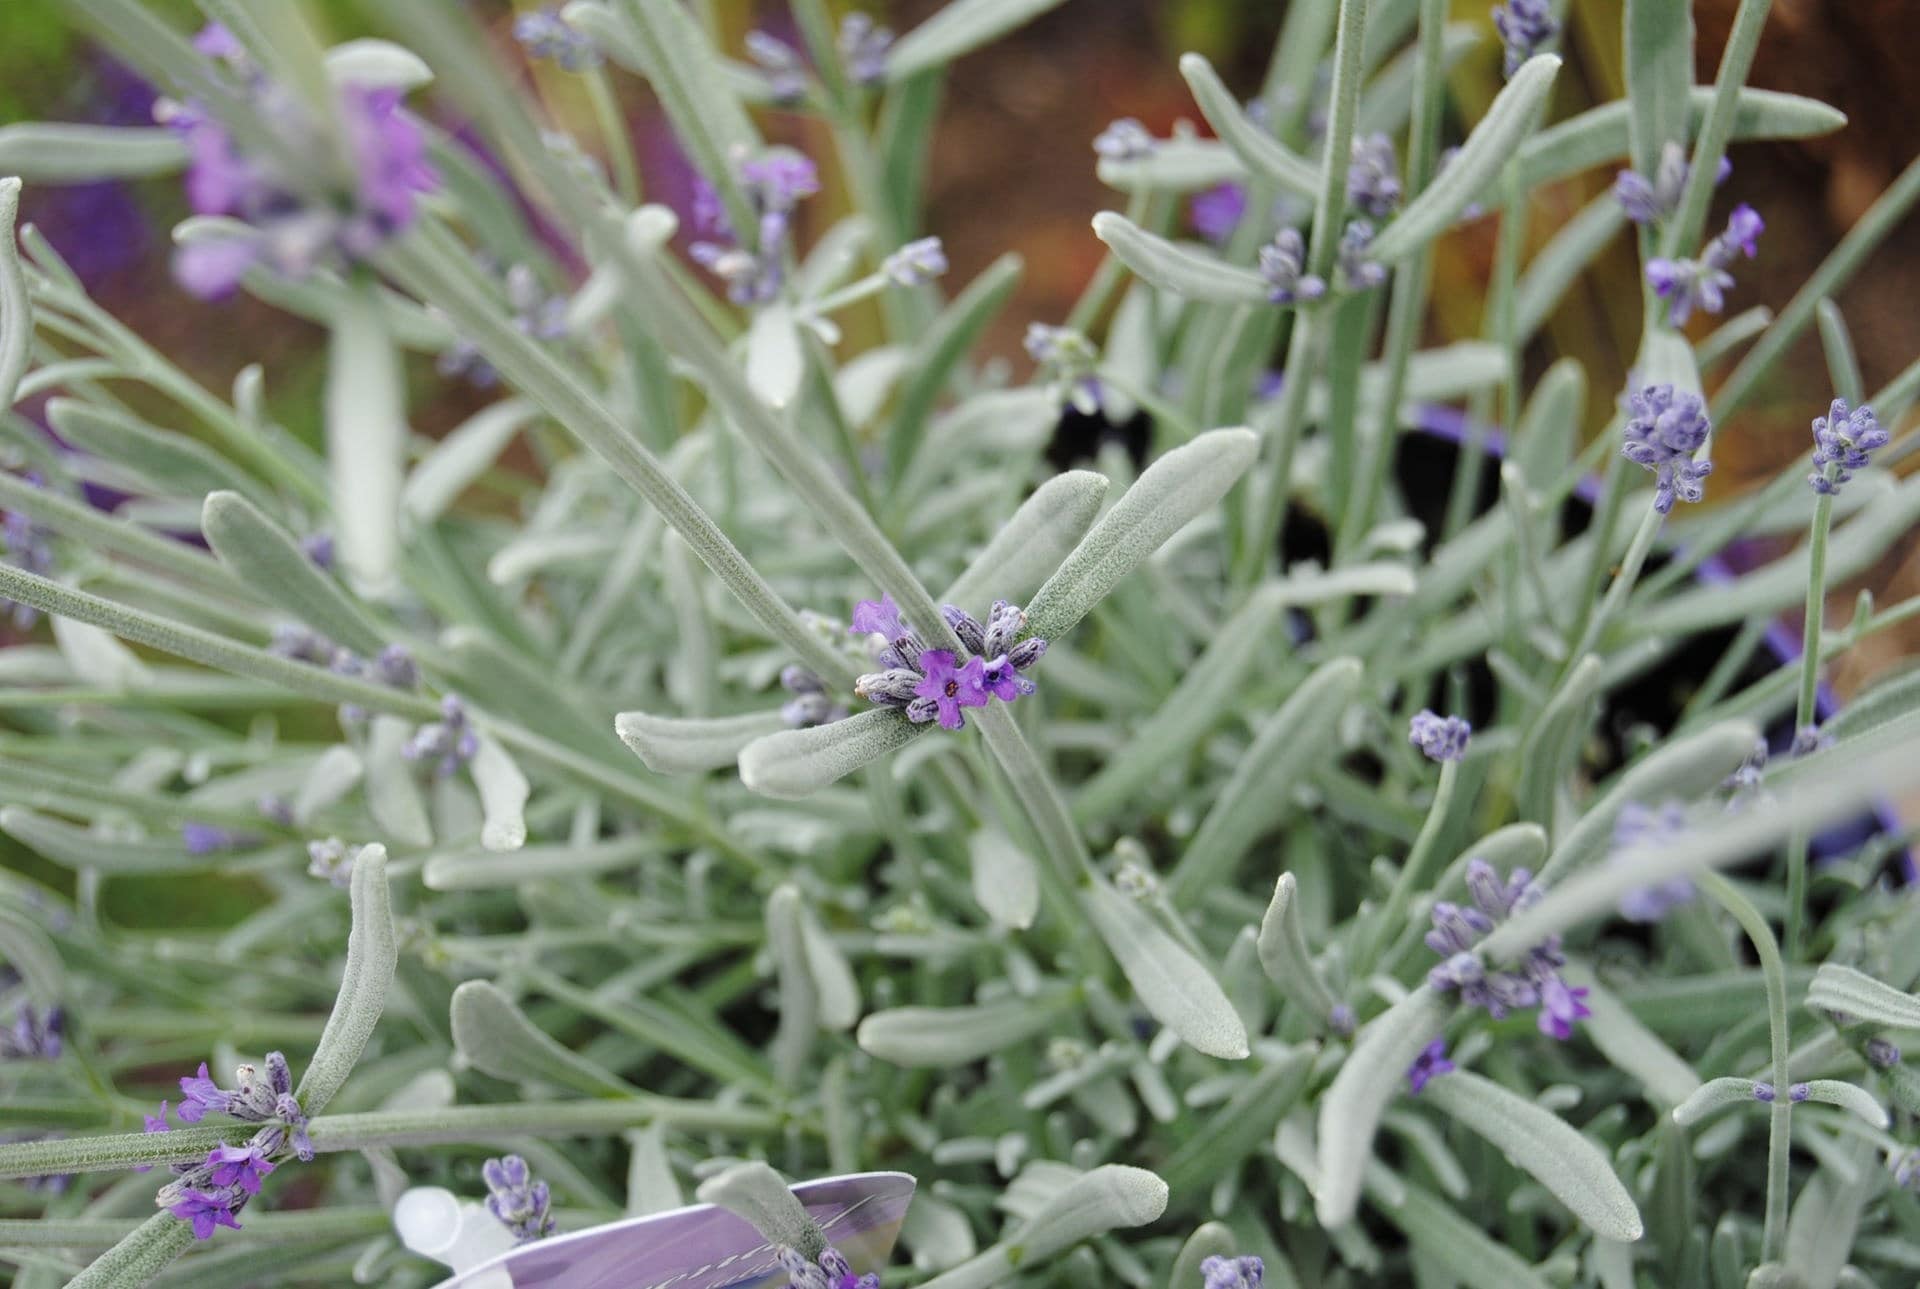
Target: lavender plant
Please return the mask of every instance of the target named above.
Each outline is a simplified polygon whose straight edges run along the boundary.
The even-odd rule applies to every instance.
[[[1462,27],[1440,0],[1295,0],[1261,83],[1235,91],[1197,54],[1179,64],[1210,134],[1119,119],[1091,147],[1119,207],[1092,220],[1108,254],[1068,316],[1027,321],[1030,382],[980,352],[1023,267],[1011,254],[957,284],[916,191],[946,67],[1060,0],[956,0],[899,34],[820,0],[792,0],[793,32],[724,46],[705,2],[581,0],[500,20],[550,90],[582,96],[593,132],[571,138],[460,3],[361,4],[377,36],[327,46],[305,7],[206,0],[195,32],[132,0],[70,0],[71,19],[161,89],[152,127],[0,127],[0,479],[11,621],[46,633],[0,654],[0,829],[43,864],[0,871],[5,1120],[0,1254],[19,1285],[435,1283],[444,1272],[394,1242],[389,1209],[413,1182],[483,1199],[503,1246],[706,1197],[754,1221],[794,1286],[1170,1285],[1852,1286],[1904,1283],[1920,1260],[1920,1084],[1898,1046],[1920,1025],[1920,924],[1894,826],[1849,843],[1830,832],[1919,780],[1920,684],[1896,675],[1835,714],[1819,683],[1834,656],[1920,613],[1913,600],[1826,621],[1828,590],[1865,570],[1920,519],[1920,483],[1897,481],[1920,364],[1868,392],[1834,298],[1920,195],[1920,166],[1903,173],[1777,315],[1739,305],[1763,216],[1744,204],[1706,236],[1730,141],[1825,135],[1844,119],[1815,101],[1746,87],[1768,0],[1742,0],[1713,84],[1696,86],[1687,4],[1628,0],[1620,40],[1628,98],[1556,114],[1556,6],[1515,0]],[[193,214],[173,231],[182,291],[259,297],[326,330],[321,443],[281,427],[262,364],[213,390],[107,312],[15,207],[28,185],[179,174]],[[1803,459],[1744,496],[1712,477],[1716,436],[1811,327],[1833,373]],[[1577,359],[1537,367],[1543,319],[1631,222],[1645,327],[1626,387],[1593,391]],[[874,1168],[919,1179],[896,1265],[857,1267],[804,1218],[782,1181]],[[1470,219],[1499,221],[1480,339],[1421,349],[1439,238]],[[653,202],[619,101],[644,82],[701,181],[684,211]],[[140,923],[110,901],[144,877],[243,906],[215,926]],[[484,408],[437,442],[411,433],[408,396],[428,374],[494,391]],[[1144,454],[1102,444],[1086,467],[1054,472],[1047,451],[1065,414],[1149,425]],[[1403,481],[1394,464],[1441,406],[1467,425],[1450,482]],[[1507,77],[1483,112],[1450,101],[1448,65],[1476,43]],[[1598,196],[1542,241],[1532,194],[1592,170]],[[1705,647],[1719,660],[1651,711],[1634,682]],[[1768,623],[1804,604],[1801,657],[1773,666],[1758,652]],[[767,140],[764,105],[815,121],[816,157]],[[1750,537],[1777,553],[1736,578],[1700,579]],[[1577,434],[1593,399],[1617,410],[1585,449]],[[852,212],[817,218],[829,167]]]

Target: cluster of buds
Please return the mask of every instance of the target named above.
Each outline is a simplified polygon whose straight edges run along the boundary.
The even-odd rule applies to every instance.
[[[261,1188],[262,1179],[276,1169],[275,1159],[290,1149],[302,1161],[310,1161],[314,1153],[304,1114],[293,1092],[290,1068],[281,1052],[267,1055],[264,1074],[252,1065],[241,1065],[236,1072],[236,1089],[222,1089],[209,1077],[204,1061],[196,1074],[179,1080],[183,1098],[177,1115],[185,1123],[196,1123],[210,1110],[245,1122],[265,1124],[248,1142],[234,1147],[222,1142],[200,1163],[174,1165],[175,1180],[159,1189],[155,1205],[191,1225],[196,1239],[209,1239],[218,1226],[239,1229],[238,1214]],[[146,1132],[168,1132],[167,1105],[163,1101],[159,1116],[146,1116]]]
[[[1714,315],[1723,311],[1725,292],[1735,284],[1729,269],[1743,253],[1748,260],[1757,257],[1757,239],[1764,230],[1764,221],[1752,207],[1743,203],[1734,208],[1724,231],[1710,241],[1698,259],[1656,258],[1648,261],[1645,274],[1657,295],[1669,301],[1669,323],[1678,329],[1697,308]]]
[[[482,1175],[489,1192],[486,1204],[489,1212],[512,1232],[518,1242],[524,1243],[546,1237],[554,1231],[555,1222],[550,1210],[550,1194],[547,1183],[533,1179],[526,1161],[517,1155],[489,1159],[483,1164]]]
[[[1456,992],[1463,1003],[1485,1009],[1497,1021],[1513,1011],[1539,1007],[1539,1031],[1562,1041],[1570,1037],[1574,1022],[1591,1014],[1582,1001],[1588,990],[1568,986],[1559,973],[1565,961],[1558,935],[1552,935],[1527,950],[1519,960],[1502,969],[1489,968],[1473,950],[1500,923],[1540,902],[1546,891],[1525,868],[1516,868],[1503,883],[1488,862],[1477,858],[1469,861],[1465,877],[1473,905],[1463,906],[1438,901],[1431,910],[1432,927],[1424,941],[1443,961],[1429,971],[1428,983],[1439,992]]]
[[[1646,386],[1629,395],[1622,455],[1656,474],[1654,508],[1663,515],[1670,512],[1676,499],[1697,503],[1704,496],[1704,481],[1714,470],[1711,460],[1694,460],[1694,454],[1708,442],[1712,427],[1704,404],[1697,395],[1680,391],[1670,384]]]
[[[1815,446],[1809,483],[1816,495],[1834,495],[1852,476],[1852,472],[1870,465],[1870,454],[1888,444],[1891,436],[1879,424],[1872,407],[1864,405],[1851,410],[1846,400],[1837,398],[1832,401],[1827,415],[1813,420],[1812,429]]]
[[[788,665],[780,672],[780,683],[793,697],[786,701],[780,709],[782,718],[790,727],[805,728],[844,719],[848,714],[847,709],[833,698],[823,680],[815,673],[798,665]]]
[[[995,696],[1008,703],[1033,692],[1036,686],[1022,675],[1046,653],[1047,641],[1037,637],[1019,638],[1027,620],[1023,610],[1004,601],[995,601],[985,625],[957,606],[942,605],[942,614],[967,653],[963,659],[946,649],[929,649],[903,620],[890,596],[877,601],[862,601],[855,607],[851,632],[876,637],[875,658],[882,670],[859,677],[854,693],[875,704],[899,709],[914,723],[936,721],[949,731],[964,728],[963,708],[984,706]]]
[[[479,748],[478,734],[471,726],[462,698],[454,694],[445,694],[440,701],[442,720],[420,726],[403,747],[402,754],[409,761],[432,762],[437,777],[448,779],[473,759]]]
[[[791,1246],[779,1245],[774,1252],[789,1275],[788,1289],[880,1289],[881,1281],[877,1273],[855,1274],[845,1256],[830,1245],[823,1248],[816,1259],[810,1260]]]
[[[694,259],[726,284],[730,301],[740,305],[765,304],[777,298],[786,280],[786,262],[791,238],[793,212],[799,201],[819,191],[818,173],[812,161],[792,148],[776,147],[738,166],[738,177],[757,218],[756,241],[752,247],[743,244],[715,190],[704,182],[697,186],[692,216],[699,239],[688,248]]]

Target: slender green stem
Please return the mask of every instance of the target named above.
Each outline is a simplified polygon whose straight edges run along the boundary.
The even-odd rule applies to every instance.
[[[616,191],[627,207],[632,208],[642,202],[643,190],[635,162],[633,143],[621,105],[604,71],[594,67],[583,74],[589,99],[610,165]]]
[[[1778,1094],[1771,1105],[1765,1215],[1763,1231],[1762,1262],[1778,1261],[1784,1248],[1790,1197],[1791,1098],[1785,1094],[1789,1084],[1789,1025],[1785,966],[1777,940],[1765,918],[1726,877],[1709,869],[1700,871],[1694,879],[1701,889],[1727,909],[1749,937],[1759,961],[1765,983],[1770,1034],[1771,1081]]]
[[[1257,498],[1256,508],[1244,532],[1232,581],[1242,598],[1262,576],[1280,534],[1288,507],[1294,454],[1304,428],[1312,378],[1319,353],[1322,310],[1306,309],[1296,312],[1284,363],[1285,384],[1268,433],[1271,456],[1266,491]]]
[[[1741,0],[1724,48],[1715,83],[1715,94],[1697,133],[1687,181],[1676,216],[1668,224],[1662,250],[1667,257],[1678,257],[1682,249],[1698,243],[1718,176],[1718,168],[1732,134],[1739,96],[1753,62],[1771,0]]]
[[[1385,904],[1371,923],[1371,930],[1354,953],[1350,975],[1362,980],[1379,959],[1381,951],[1396,938],[1415,894],[1424,888],[1437,855],[1438,840],[1448,818],[1458,779],[1459,763],[1450,761],[1442,764],[1434,795],[1426,817]]]
[[[1834,495],[1826,493],[1817,497],[1809,538],[1809,572],[1800,673],[1795,722],[1795,737],[1814,727],[1817,715],[1817,693],[1825,599],[1825,571]],[[1801,961],[1806,947],[1806,902],[1810,838],[1805,829],[1796,829],[1789,840],[1787,877],[1786,948],[1789,961]]]
[[[1589,652],[1628,597],[1659,532],[1664,516],[1649,505],[1615,576],[1598,608],[1585,623],[1574,648],[1569,651],[1563,672],[1570,672],[1574,665]],[[1604,553],[1596,552],[1596,560],[1604,566]]]

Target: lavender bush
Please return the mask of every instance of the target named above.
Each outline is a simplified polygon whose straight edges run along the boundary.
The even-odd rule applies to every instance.
[[[1819,136],[1844,122],[1819,102],[1743,87],[1769,3],[1743,0],[1713,85],[1695,86],[1687,5],[1629,0],[1621,38],[1629,99],[1554,117],[1560,6],[1517,0],[1462,28],[1441,0],[1294,0],[1262,84],[1233,90],[1196,54],[1179,65],[1211,134],[1116,121],[1088,157],[1122,208],[1092,221],[1109,254],[1068,317],[1030,320],[1031,382],[973,354],[1022,270],[1011,255],[957,284],[915,193],[945,67],[1059,0],[954,0],[911,31],[793,0],[797,36],[718,49],[698,3],[591,0],[521,14],[511,34],[585,93],[599,137],[560,136],[452,0],[362,5],[383,36],[325,48],[299,5],[207,0],[197,34],[129,0],[69,0],[72,17],[163,91],[151,128],[15,124],[1,130],[0,316],[7,602],[50,634],[1,654],[0,828],[72,883],[0,873],[6,1202],[0,1249],[18,1285],[432,1284],[445,1272],[394,1242],[388,1208],[413,1183],[484,1199],[503,1245],[711,1196],[758,1223],[794,1286],[1156,1285],[1847,1286],[1910,1283],[1920,1262],[1920,1082],[1900,1054],[1920,1023],[1920,919],[1887,835],[1840,848],[1819,839],[1919,777],[1920,684],[1899,675],[1822,723],[1822,663],[1920,611],[1916,600],[1823,621],[1827,587],[1862,572],[1920,519],[1920,483],[1894,479],[1920,363],[1869,396],[1833,297],[1920,195],[1920,168],[1903,174],[1777,316],[1742,305],[1742,266],[1766,252],[1763,211],[1708,224],[1730,140]],[[180,173],[194,214],[173,231],[181,290],[257,296],[327,329],[323,447],[273,423],[259,364],[209,390],[106,312],[15,208],[27,185]],[[1833,373],[1801,461],[1746,496],[1713,496],[1715,430],[1811,327]],[[1573,280],[1620,236],[1638,245],[1645,329],[1627,388],[1594,390],[1570,357],[1527,379],[1541,323]],[[896,1266],[855,1268],[804,1220],[786,1179],[884,1167],[919,1179]],[[1421,350],[1436,238],[1467,219],[1499,221],[1482,339]],[[686,210],[650,203],[611,84],[644,79],[702,180]],[[136,874],[242,896],[247,912],[215,930],[118,926],[102,896]],[[438,442],[410,433],[403,366],[415,355],[498,396]],[[755,104],[817,117],[855,212],[806,238],[822,160],[762,141]],[[1053,474],[1045,450],[1064,413],[1151,424],[1149,451]],[[1402,486],[1397,449],[1435,405],[1459,405],[1469,429],[1450,482]],[[1497,46],[1506,87],[1452,143],[1447,67],[1473,41]],[[1619,180],[1528,257],[1529,193],[1595,168]],[[1655,711],[1629,701],[1634,682],[1703,641],[1721,657]],[[1692,577],[1735,541],[1806,534],[1722,585]],[[1775,669],[1756,653],[1768,623],[1805,604],[1803,657]],[[1589,449],[1576,433],[1592,399],[1618,409]],[[1318,528],[1331,554],[1316,563],[1282,536]]]

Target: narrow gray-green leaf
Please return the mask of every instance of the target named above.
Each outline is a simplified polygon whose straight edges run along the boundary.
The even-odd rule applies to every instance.
[[[425,803],[413,772],[413,764],[403,754],[413,726],[401,718],[380,714],[371,719],[365,756],[367,807],[375,823],[386,837],[409,846],[422,847],[432,845],[433,835]]]
[[[182,1221],[169,1212],[159,1212],[152,1215],[68,1282],[67,1289],[134,1289],[147,1284],[196,1243],[191,1223]]]
[[[747,1221],[768,1243],[792,1247],[809,1259],[817,1258],[826,1244],[824,1235],[782,1177],[764,1162],[754,1161],[730,1167],[702,1183],[695,1194],[701,1202],[717,1205]]]
[[[1423,984],[1366,1026],[1321,1099],[1317,1127],[1320,1172],[1315,1211],[1323,1227],[1344,1226],[1353,1219],[1382,1111],[1403,1083],[1412,1061],[1441,1030],[1452,1008],[1452,1001]]]
[[[32,313],[15,237],[15,227],[21,184],[18,178],[0,178],[0,413],[13,407],[18,386],[30,360],[34,328]]]
[[[1213,429],[1156,460],[1084,537],[1058,569],[1034,595],[1027,607],[1030,634],[1052,639],[1062,637],[1121,581],[1186,524],[1212,508],[1250,466],[1258,452],[1258,437],[1248,429]]]
[[[1884,1129],[1889,1126],[1889,1117],[1884,1107],[1865,1089],[1844,1080],[1821,1079],[1809,1081],[1805,1086],[1807,1090],[1806,1101],[1832,1105],[1848,1110],[1873,1127]]]
[[[513,851],[524,845],[527,833],[524,811],[530,792],[529,783],[510,753],[493,737],[482,734],[468,768],[480,799],[483,815],[481,842],[485,849],[496,852]]]
[[[1561,65],[1560,57],[1540,53],[1527,61],[1508,81],[1450,163],[1434,179],[1375,239],[1370,254],[1382,264],[1392,264],[1423,246],[1451,226],[1466,207],[1482,195],[1531,130]]]
[[[1819,968],[1807,993],[1806,1003],[1810,1008],[1841,1013],[1854,1021],[1910,1029],[1920,1029],[1920,999],[1884,983],[1856,969],[1835,963],[1826,963]]]
[[[1488,1236],[1480,1227],[1444,1201],[1416,1184],[1405,1184],[1395,1196],[1376,1196],[1387,1218],[1405,1233],[1412,1246],[1457,1283],[1497,1286],[1501,1289],[1551,1289],[1547,1280],[1508,1246]]]
[[[119,127],[49,122],[27,122],[0,127],[0,172],[34,183],[51,184],[88,183],[102,180],[139,178],[183,169],[188,159],[182,132],[167,127]],[[9,227],[6,240],[13,240]]]
[[[1297,905],[1297,880],[1291,872],[1283,872],[1277,880],[1273,896],[1259,926],[1256,944],[1258,959],[1267,976],[1290,1000],[1322,1023],[1329,1018],[1336,1001],[1320,977],[1307,944]]]
[[[1754,1096],[1755,1081],[1750,1079],[1735,1077],[1718,1077],[1703,1083],[1673,1108],[1671,1114],[1674,1121],[1681,1126],[1690,1126],[1702,1120],[1712,1111],[1728,1105],[1757,1102]]]
[[[802,930],[803,905],[798,889],[789,883],[777,887],[767,898],[764,911],[767,946],[774,963],[778,993],[778,1027],[769,1049],[776,1075],[783,1086],[794,1087],[805,1068],[818,1033],[818,996],[807,961]]]
[[[1544,1108],[1470,1071],[1458,1071],[1431,1081],[1421,1095],[1497,1147],[1510,1162],[1532,1175],[1600,1237],[1632,1243],[1645,1232],[1638,1209],[1604,1152],[1593,1141]]]
[[[25,911],[0,905],[0,961],[6,962],[26,988],[30,996],[44,1006],[56,1003],[63,997],[64,968],[58,952],[44,930],[26,915]]]
[[[636,711],[617,713],[614,731],[651,771],[668,775],[696,774],[734,765],[744,749],[757,739],[788,728],[778,709],[726,717],[704,718],[674,718]]]
[[[823,1028],[840,1031],[851,1029],[860,1018],[861,1000],[858,983],[844,954],[823,925],[816,910],[811,905],[803,905],[800,927],[806,964],[816,994],[818,1021]]]
[[[1144,156],[1129,159],[1101,158],[1096,167],[1101,183],[1124,192],[1186,194],[1230,182],[1244,182],[1249,172],[1225,145],[1216,140],[1179,136],[1161,142]]]
[[[331,500],[340,565],[348,577],[374,595],[388,594],[398,582],[400,494],[403,482],[403,458],[408,437],[405,384],[398,353],[387,330],[380,302],[371,284],[349,291],[332,325],[326,373],[324,404]]]
[[[755,739],[739,752],[738,763],[742,784],[766,796],[793,799],[807,796],[871,762],[899,749],[933,727],[932,723],[915,725],[894,709],[875,708],[835,722],[806,729],[785,730]]]
[[[804,357],[797,321],[791,308],[781,304],[763,306],[755,315],[746,336],[745,378],[755,394],[774,409],[786,409],[799,391],[804,370]]]
[[[1063,0],[951,0],[933,15],[895,42],[886,63],[886,80],[897,84],[927,70],[940,67],[1001,37],[1060,4]]]
[[[942,601],[979,611],[992,599],[1001,598],[1017,603],[1055,569],[1092,525],[1110,484],[1104,475],[1077,469],[1049,478],[1019,507],[941,597]]]
[[[513,398],[490,404],[447,433],[409,472],[402,489],[401,506],[410,521],[420,526],[436,521],[465,490],[491,468],[521,428],[539,414],[539,409],[529,401]]]
[[[1070,1003],[1072,994],[1062,989],[1031,997],[1011,996],[984,1003],[958,1007],[905,1007],[873,1012],[860,1023],[855,1036],[860,1047],[878,1059],[909,1068],[936,1068],[966,1064],[1051,1030]]]
[[[433,80],[432,70],[419,56],[402,46],[386,40],[374,38],[359,38],[327,49],[324,59],[327,75],[336,86],[355,85],[406,91],[422,87]]]
[[[1253,174],[1299,196],[1316,196],[1320,180],[1312,165],[1291,152],[1266,129],[1253,122],[1204,56],[1192,52],[1183,55],[1178,64],[1199,108],[1220,139]]]
[[[155,874],[207,870],[232,864],[231,856],[189,854],[178,834],[150,840],[130,840],[103,835],[22,807],[10,805],[0,809],[0,830],[43,858],[62,867],[78,871],[92,869],[105,874]]]
[[[350,887],[351,923],[342,978],[336,1001],[295,1093],[306,1115],[318,1115],[337,1093],[360,1058],[381,1015],[397,964],[397,946],[386,871],[388,858],[385,846],[373,844],[362,847],[355,856]]]
[[[1592,168],[1615,163],[1630,155],[1630,105],[1623,98],[1592,108],[1532,136],[1518,149],[1520,187],[1530,190]],[[1846,124],[1846,114],[1814,99],[1767,90],[1741,88],[1731,137],[1735,140],[1810,138],[1834,132]],[[1694,86],[1688,98],[1689,141],[1714,97],[1713,86]]]
[[[1626,100],[1630,110],[1630,160],[1633,168],[1650,181],[1655,177],[1663,148],[1667,143],[1684,144],[1688,131],[1689,98],[1694,78],[1692,6],[1664,0],[1626,0],[1624,22]]]
[[[1093,924],[1120,965],[1144,1010],[1200,1052],[1228,1060],[1245,1059],[1250,1051],[1244,1023],[1211,972],[1166,931],[1137,902],[1098,880],[1082,892],[1082,902]]]
[[[265,495],[259,484],[205,445],[185,435],[156,428],[115,409],[99,407],[68,398],[55,397],[47,406],[47,416],[61,436],[73,445],[111,464],[137,472],[167,494],[197,499],[215,489],[230,488],[258,497]]]
[[[1638,1081],[1656,1105],[1666,1109],[1686,1101],[1701,1085],[1700,1077],[1684,1059],[1642,1023],[1608,991],[1584,971],[1569,970],[1568,980],[1589,990],[1585,1003],[1592,1013],[1582,1031],[1609,1062]]]
[[[972,835],[968,843],[972,891],[976,901],[995,923],[1023,930],[1031,926],[1039,908],[1038,874],[1034,859],[1004,834],[992,828],[984,828]]]
[[[365,656],[374,656],[385,646],[385,636],[327,573],[317,566],[292,535],[243,496],[225,491],[208,494],[202,510],[202,530],[215,554],[237,579],[263,600],[282,609],[331,640]]]
[[[1165,1210],[1170,1190],[1163,1180],[1148,1170],[1117,1164],[1103,1164],[1075,1179],[1048,1200],[1008,1237],[1008,1244],[1022,1251],[1020,1262],[1043,1260],[1106,1231],[1139,1227],[1157,1220]]]
[[[1130,270],[1146,282],[1191,301],[1206,303],[1267,304],[1273,288],[1259,273],[1223,261],[1210,252],[1189,248],[1143,229],[1118,212],[1104,211],[1095,215],[1091,224],[1095,233]]]
[[[451,998],[450,1018],[453,1041],[460,1055],[481,1072],[512,1082],[542,1082],[569,1088],[590,1096],[624,1096],[633,1094],[631,1086],[591,1061],[566,1049],[535,1026],[507,996],[490,982],[472,979],[456,987]]]

